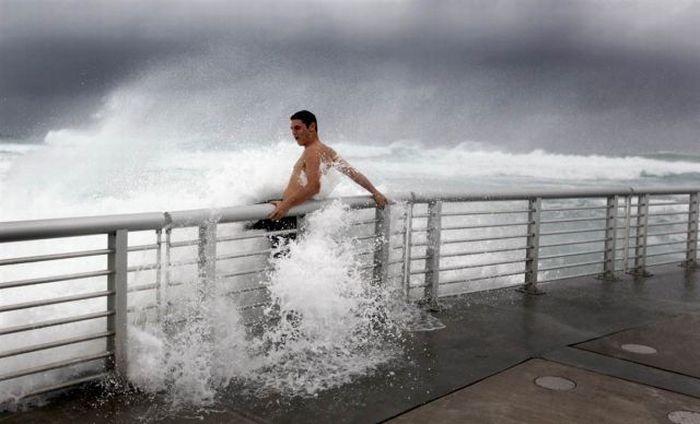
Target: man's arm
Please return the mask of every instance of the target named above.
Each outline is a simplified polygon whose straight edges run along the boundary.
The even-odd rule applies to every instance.
[[[269,219],[278,220],[286,215],[289,209],[308,200],[320,191],[320,154],[317,150],[310,151],[306,149],[302,156],[307,182],[305,186],[291,183],[285,192],[282,200],[278,202],[273,202],[275,209],[269,216]]]
[[[387,201],[386,197],[376,189],[373,185],[363,174],[358,171],[342,158],[338,156],[336,160],[337,162],[337,168],[344,174],[351,178],[356,183],[371,193],[378,208],[382,208],[386,205]]]

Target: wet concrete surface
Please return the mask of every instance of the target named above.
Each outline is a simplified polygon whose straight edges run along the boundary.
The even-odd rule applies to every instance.
[[[48,405],[21,413],[0,416],[0,423],[79,422],[197,422],[316,423],[320,422],[349,423],[383,422],[534,358],[551,356],[551,360],[577,368],[591,368],[597,372],[612,373],[620,369],[621,378],[661,388],[665,386],[690,396],[697,396],[695,380],[678,375],[679,381],[674,387],[674,373],[648,369],[642,365],[600,354],[591,359],[593,353],[569,347],[635,328],[642,327],[700,313],[700,272],[688,273],[675,265],[653,268],[655,276],[636,280],[628,276],[617,282],[605,282],[590,278],[563,280],[543,285],[546,295],[529,296],[510,288],[443,299],[444,311],[435,315],[447,326],[439,331],[407,334],[403,357],[366,376],[359,377],[349,384],[322,392],[311,398],[288,398],[273,394],[262,395],[249,393],[234,385],[223,391],[214,405],[204,410],[181,410],[173,415],[161,400],[140,395],[118,396],[107,399],[96,398],[85,392],[55,400]]]
[[[602,424],[624,423],[647,424],[670,422],[667,417],[675,411],[700,411],[700,399],[671,392],[539,359],[533,359],[522,364],[389,421],[394,424],[432,423],[436,424],[461,423],[483,424],[488,423],[510,424],[527,423],[554,424],[564,423],[581,424],[595,423]],[[536,384],[542,378],[549,378],[544,387]],[[569,384],[557,384],[558,380]]]
[[[624,331],[576,345],[577,348],[594,352],[697,378],[700,378],[700,314],[687,314],[675,318],[662,320],[645,326]]]

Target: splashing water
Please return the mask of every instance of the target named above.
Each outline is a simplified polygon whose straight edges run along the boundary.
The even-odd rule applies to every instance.
[[[357,243],[350,224],[352,211],[339,202],[335,202],[307,216],[301,238],[277,249],[270,258],[272,268],[262,283],[269,293],[270,304],[264,310],[258,331],[245,330],[235,299],[214,293],[204,298],[195,283],[170,299],[171,310],[164,325],[152,324],[130,328],[130,381],[148,392],[164,392],[174,406],[212,404],[218,391],[234,380],[256,391],[273,391],[286,396],[311,396],[321,391],[351,382],[355,377],[370,373],[380,365],[400,356],[402,335],[408,321],[418,313],[415,307],[405,305],[392,284],[376,284],[366,266],[358,260]]]
[[[258,384],[286,394],[307,395],[349,382],[355,376],[367,373],[378,365],[390,361],[399,351],[399,326],[389,318],[388,310],[391,300],[391,288],[377,284],[361,269],[351,235],[349,210],[337,202],[306,218],[306,231],[299,241],[290,243],[288,252],[276,261],[268,283],[272,304],[263,312],[269,323],[261,337],[254,341],[253,347],[259,353],[260,364],[251,377]]]

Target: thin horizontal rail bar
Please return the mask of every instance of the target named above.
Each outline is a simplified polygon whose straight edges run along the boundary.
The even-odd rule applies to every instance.
[[[216,260],[227,260],[247,257],[256,256],[261,256],[268,255],[273,249],[265,249],[263,250],[253,251],[249,252],[232,254],[219,256],[216,257]]]
[[[495,241],[499,240],[516,239],[522,238],[526,237],[526,233],[521,235],[510,236],[502,237],[495,237],[472,239],[461,239],[447,240],[443,240],[441,244],[443,245],[448,244],[465,243],[472,242]],[[426,244],[414,244],[411,246],[421,246]]]
[[[428,259],[429,256],[425,255],[421,256],[411,257],[410,260],[423,260]],[[444,257],[442,254],[441,257]]]
[[[689,232],[685,231],[678,231],[678,232],[658,233],[649,233],[648,232],[647,237],[659,236],[678,235],[682,234],[686,234]]]
[[[601,272],[591,272],[589,273],[582,273],[570,275],[556,277],[547,279],[539,280],[539,283],[544,283],[562,280],[567,279],[571,279],[585,277],[594,276],[599,274]]]
[[[198,245],[199,241],[198,239],[194,239],[190,240],[186,240],[175,242],[171,242],[170,245],[171,248],[194,246]]]
[[[652,244],[647,244],[646,248],[649,248],[659,246],[673,245],[682,244],[686,244],[687,242],[686,240],[682,240],[680,241],[668,242]],[[637,247],[635,245],[631,245],[627,247],[629,250],[634,249]],[[619,247],[621,248],[616,248],[616,251],[624,251],[625,247]]]
[[[157,283],[153,283],[151,284],[143,285],[139,286],[129,287],[127,290],[128,293],[144,291],[152,290],[158,288],[159,285]]]
[[[2,359],[53,348],[99,339],[115,336],[113,331],[106,331],[98,333],[64,339],[21,348],[8,351],[0,352],[0,359]]]
[[[353,240],[360,241],[364,241],[374,239],[381,237],[381,234],[374,234],[367,236],[353,237]]]
[[[159,307],[155,304],[151,303],[150,304],[135,306],[131,306],[127,308],[127,312],[130,313],[138,312],[152,309],[156,309]]]
[[[475,211],[453,212],[443,212],[440,217],[451,217],[464,216],[485,215],[508,214],[520,214],[530,212],[526,209],[521,210],[505,211]],[[425,218],[429,216],[426,214],[415,214],[412,218]]]
[[[508,252],[513,251],[519,251],[527,249],[527,246],[522,246],[524,247],[512,248],[496,249],[479,251],[475,251],[457,252],[440,254],[440,258],[452,257],[467,256],[483,254],[498,253]]]
[[[664,252],[649,254],[646,255],[647,258],[651,257],[664,256],[681,254],[685,254],[687,252],[684,250],[682,251],[678,251]]]
[[[490,224],[470,226],[445,226],[441,227],[441,231],[450,230],[458,230],[473,229],[492,228],[496,228],[514,226],[525,226],[530,224],[527,222],[519,222],[515,223],[495,224]],[[425,231],[425,229],[422,230]]]
[[[496,278],[520,275],[524,275],[525,271],[516,272],[498,274],[476,278],[462,279],[445,281],[440,283],[440,286],[461,283],[466,283],[475,281],[479,281]],[[411,288],[418,287],[423,287],[421,286],[411,286]]]
[[[181,266],[194,265],[199,263],[199,259],[190,259],[186,260],[172,261],[169,265],[174,267],[177,266]]]
[[[665,216],[684,215],[688,216],[688,211],[683,211],[683,212],[663,213],[649,213],[648,216]]]
[[[254,274],[263,272],[267,270],[267,268],[261,268],[259,269],[249,270],[232,273],[226,274],[220,275],[222,276],[217,276],[217,278],[227,278]]]
[[[590,218],[577,218],[557,220],[545,220],[541,221],[541,224],[549,224],[562,223],[581,222],[600,221],[604,221],[608,218],[604,217],[592,217]]]
[[[540,236],[551,236],[558,235],[573,234],[584,233],[599,232],[603,232],[607,229],[603,228],[601,229],[589,229],[567,230],[562,231],[544,232],[540,232]]]
[[[158,244],[147,244],[143,245],[139,245],[129,246],[127,249],[128,252],[145,251],[150,250],[154,250],[158,248]]]
[[[267,289],[267,287],[265,286],[257,286],[255,287],[249,287],[236,290],[230,291],[225,294],[229,295],[234,294],[239,294],[257,291],[262,291]]]
[[[542,244],[538,247],[542,248],[545,248],[556,247],[573,245],[584,244],[593,243],[604,242],[607,240],[604,238],[600,239],[597,239],[576,241],[559,243],[549,244]]]
[[[18,310],[51,305],[55,304],[72,302],[102,297],[112,296],[116,293],[113,291],[102,291],[100,292],[96,292],[78,295],[67,296],[63,297],[39,301],[35,301],[3,306],[0,307],[0,312],[6,312]]]
[[[219,237],[215,240],[218,242],[224,242],[240,240],[271,237],[274,236],[283,235],[295,233],[299,230],[295,229],[288,229],[286,230],[282,230],[266,232],[262,233],[241,235],[229,236]]]
[[[112,374],[107,372],[103,372],[98,374],[87,376],[78,379],[70,380],[70,381],[46,387],[23,394],[20,398],[21,400],[36,396],[45,394],[51,392],[75,386],[86,383],[91,381],[100,380],[107,378]]]
[[[243,310],[247,310],[261,307],[270,305],[270,303],[268,302],[260,302],[258,303],[252,304],[250,305],[246,305],[241,308]]]
[[[49,283],[66,281],[89,278],[109,275],[114,272],[110,270],[102,270],[98,271],[94,271],[81,273],[69,274],[51,277],[45,277],[32,279],[13,281],[4,283],[0,283],[0,289],[4,289]]]
[[[519,258],[521,259],[507,261],[486,263],[467,265],[459,265],[446,267],[442,268],[438,268],[438,271],[452,271],[457,270],[478,268],[485,267],[497,266],[502,265],[520,263],[525,263],[525,258]]]
[[[683,262],[679,260],[670,260],[672,261],[667,261],[651,263],[647,263],[646,266],[658,266],[674,264],[682,264]]]
[[[649,206],[651,207],[654,206],[662,206],[679,205],[688,206],[688,203],[686,202],[668,202],[658,203],[650,202]]]
[[[55,362],[44,365],[26,369],[12,373],[0,375],[0,382],[25,376],[62,368],[82,363],[96,360],[112,356],[114,352],[107,351],[103,352],[84,356],[67,360]]]
[[[599,261],[595,261],[579,263],[567,264],[554,267],[546,268],[539,269],[538,272],[543,272],[562,269],[573,268],[587,266],[596,265],[600,265],[604,263],[604,262],[605,261],[601,260]]]
[[[604,254],[604,251],[600,249],[596,250],[592,250],[579,252],[569,253],[558,255],[545,256],[541,256],[537,259],[542,260],[549,260],[558,258],[569,257],[580,256],[594,254]]]
[[[104,311],[100,312],[82,315],[74,317],[57,319],[24,325],[11,327],[3,329],[0,329],[0,336],[15,333],[35,330],[55,326],[68,324],[83,321],[108,317],[109,316],[114,315],[115,311]]]
[[[153,264],[148,264],[134,265],[127,268],[127,272],[134,272],[152,270],[157,270],[160,265],[156,263],[151,263]]]
[[[685,220],[687,221],[681,221],[662,223],[651,223],[646,225],[646,227],[658,227],[674,225],[687,225],[689,221]],[[635,228],[638,225],[634,225]]]
[[[96,250],[74,252],[70,252],[55,254],[33,256],[4,259],[0,260],[0,266],[9,265],[55,260],[85,257],[104,255],[114,252],[110,249],[98,249]]]
[[[542,212],[546,212],[565,211],[569,211],[590,210],[603,210],[607,209],[607,206],[591,206],[589,207],[584,207],[562,208],[544,208],[540,211]]]
[[[351,225],[364,225],[373,224],[377,222],[377,220],[373,219],[371,220],[359,221],[351,223]]]

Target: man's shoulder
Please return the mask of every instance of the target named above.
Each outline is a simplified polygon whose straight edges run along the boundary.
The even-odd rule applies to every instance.
[[[314,145],[308,146],[304,151],[302,156],[307,157],[314,156],[318,156],[323,153],[324,149],[324,146],[320,144],[316,144]]]

